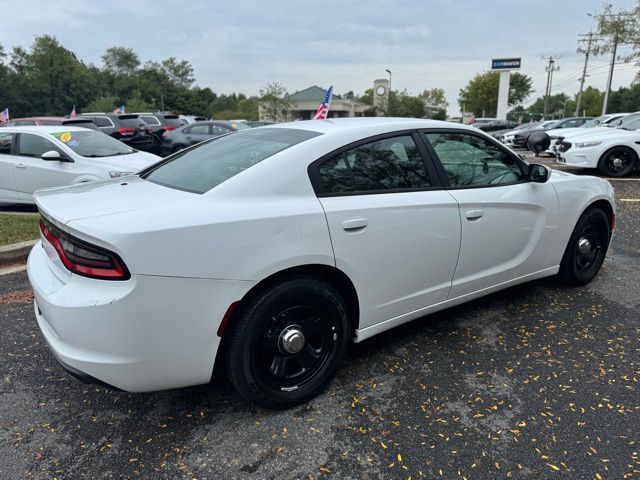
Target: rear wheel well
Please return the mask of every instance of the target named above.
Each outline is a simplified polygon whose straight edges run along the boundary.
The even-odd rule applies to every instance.
[[[332,266],[317,264],[312,264],[293,267],[275,273],[262,280],[249,290],[239,302],[233,311],[224,329],[222,336],[221,344],[218,350],[216,365],[224,353],[225,340],[233,329],[234,325],[234,321],[242,312],[245,305],[260,292],[273,285],[295,276],[311,276],[323,280],[335,288],[341,295],[347,307],[349,316],[351,333],[354,334],[359,322],[359,304],[356,290],[349,277],[340,270]]]

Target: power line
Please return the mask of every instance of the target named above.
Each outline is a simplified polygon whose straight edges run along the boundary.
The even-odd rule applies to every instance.
[[[578,34],[579,40],[577,40],[581,43],[587,42],[587,49],[585,52],[585,61],[582,75],[580,79],[580,87],[577,99],[575,113],[574,111],[574,116],[578,116],[580,108],[582,94],[587,74],[587,70],[588,62],[592,47],[594,34],[591,30],[588,34]]]
[[[549,102],[551,92],[553,72],[559,70],[559,66],[554,65],[558,57],[548,56],[548,64],[545,70],[548,73],[547,78],[547,84],[545,94],[545,98],[543,114],[543,118],[546,118],[547,112],[548,112]]]

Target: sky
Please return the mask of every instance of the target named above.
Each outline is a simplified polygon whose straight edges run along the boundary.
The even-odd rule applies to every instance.
[[[525,105],[544,93],[546,81],[545,57],[556,56],[560,70],[554,73],[552,93],[574,94],[578,89],[585,55],[576,53],[578,34],[588,32],[595,22],[587,14],[602,11],[602,0],[398,0],[394,1],[326,0],[322,2],[271,0],[212,1],[114,0],[108,2],[91,0],[21,1],[0,0],[3,20],[0,41],[7,51],[14,46],[29,47],[36,35],[51,34],[86,63],[101,65],[101,55],[111,46],[131,47],[143,61],[158,61],[171,56],[188,60],[194,68],[197,84],[219,93],[257,94],[266,82],[278,81],[291,93],[315,84],[324,88],[334,83],[336,94],[352,90],[359,95],[371,87],[375,78],[389,78],[386,69],[392,70],[392,88],[416,94],[433,87],[443,88],[450,106],[449,115],[458,111],[458,93],[474,75],[489,70],[491,58],[522,57],[522,72],[532,77],[534,92]],[[602,56],[591,59],[586,85],[605,89],[609,57]],[[616,65],[613,88],[628,85],[640,68],[632,64]],[[615,9],[631,8],[638,0],[610,0]]]

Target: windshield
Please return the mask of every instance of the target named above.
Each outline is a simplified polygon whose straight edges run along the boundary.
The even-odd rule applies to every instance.
[[[263,128],[259,129],[248,129],[243,131],[220,136],[170,157],[140,174],[141,178],[172,188],[202,194],[241,172],[277,153],[319,135],[317,132],[287,128]]]
[[[630,129],[632,130],[638,128],[636,127],[629,127],[629,125],[634,125],[640,117],[640,114],[633,114],[626,116],[614,122],[615,126],[626,129]]]
[[[634,116],[630,121],[624,122],[619,127],[627,130],[636,130],[640,129],[640,116]]]
[[[52,133],[51,135],[63,143],[80,156],[91,158],[108,157],[113,156],[130,154],[136,151],[123,143],[111,137],[100,132],[88,130],[78,131],[63,131]]]
[[[581,127],[584,128],[590,128],[599,126],[603,124],[609,117],[607,116],[601,116],[592,119],[584,123]]]

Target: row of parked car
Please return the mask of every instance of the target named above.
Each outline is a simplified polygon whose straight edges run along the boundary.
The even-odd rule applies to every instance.
[[[156,154],[163,156],[188,147],[206,139],[241,129],[265,125],[268,122],[255,122],[244,120],[222,121],[214,121],[201,117],[157,112],[153,113],[147,112],[121,114],[115,113],[88,112],[74,118],[58,117],[37,117],[17,118],[3,124],[2,127],[23,126],[46,126],[61,125],[82,127],[100,131],[118,140],[135,149]]]
[[[147,114],[86,113],[73,119],[61,117],[34,117],[14,119],[3,124],[0,130],[0,203],[33,204],[33,193],[38,189],[61,186],[120,177],[140,170],[160,160],[158,154],[167,155],[214,137],[234,131],[264,125],[260,122],[236,121],[207,121],[203,118],[193,117],[186,121],[176,115],[155,113]]]
[[[556,120],[536,122],[522,125],[510,130],[493,131],[492,135],[506,145],[515,148],[528,148],[530,138],[534,133],[543,132],[548,136],[549,145],[545,153],[556,157],[557,162],[569,166],[593,169],[597,169],[604,175],[611,177],[625,176],[640,168],[640,112],[634,113],[617,113],[604,115],[597,117],[574,117]]]

